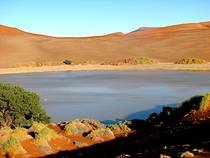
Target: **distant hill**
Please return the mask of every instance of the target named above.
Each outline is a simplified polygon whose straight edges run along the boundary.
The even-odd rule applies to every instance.
[[[130,57],[136,57],[143,56],[157,59],[163,62],[173,62],[181,58],[188,57],[196,57],[205,59],[210,61],[210,22],[204,22],[200,23],[183,24],[164,27],[153,27],[155,28],[144,27],[127,34],[119,33],[114,33],[102,36],[86,37],[53,37],[25,32],[16,28],[0,25],[0,67],[9,67],[16,63],[36,61],[34,62],[45,61],[55,61],[67,59],[70,59],[75,62],[83,62],[88,61],[101,62],[117,60]]]

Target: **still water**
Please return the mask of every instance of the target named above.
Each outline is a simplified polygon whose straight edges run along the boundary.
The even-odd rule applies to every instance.
[[[166,71],[78,71],[76,72],[51,72],[18,74],[0,75],[0,82],[6,82],[22,86],[30,90],[37,92],[41,97],[41,101],[49,115],[52,117],[52,121],[56,122],[60,120],[67,120],[77,118],[93,118],[103,120],[128,119],[139,118],[145,118],[150,112],[159,112],[162,106],[170,105],[172,106],[177,103],[179,103],[185,99],[199,93],[210,92],[210,72],[186,72],[172,71],[174,72]]]

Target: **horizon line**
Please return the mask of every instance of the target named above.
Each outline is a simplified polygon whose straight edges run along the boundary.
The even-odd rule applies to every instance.
[[[2,26],[15,29],[19,30],[23,32],[36,35],[52,37],[53,38],[82,38],[101,37],[110,35],[115,34],[120,34],[120,33],[125,35],[136,31],[142,28],[161,28],[175,26],[189,24],[197,24],[201,23],[210,22],[210,20],[206,21],[193,22],[185,23],[178,23],[170,25],[156,26],[145,26],[139,27],[136,29],[132,31],[125,32],[117,31],[103,34],[97,35],[89,35],[79,36],[69,35],[65,36],[53,35],[41,33],[31,32],[19,27],[9,25],[5,24],[0,24],[0,26]]]

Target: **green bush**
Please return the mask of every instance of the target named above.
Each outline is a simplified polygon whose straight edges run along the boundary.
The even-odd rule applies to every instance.
[[[67,65],[71,65],[72,63],[72,61],[70,60],[64,60],[63,63]]]
[[[27,125],[27,126],[31,125],[31,122],[35,121],[45,123],[49,123],[50,119],[51,118],[47,115],[40,102],[40,98],[36,93],[30,92],[18,86],[13,86],[9,84],[5,83],[0,83],[0,126],[23,126]]]
[[[183,58],[183,59],[176,61],[175,64],[202,64],[207,63],[207,61],[203,59],[195,58]]]

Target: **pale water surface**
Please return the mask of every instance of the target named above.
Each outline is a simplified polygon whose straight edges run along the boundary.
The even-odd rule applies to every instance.
[[[79,71],[77,72],[53,72],[17,74],[0,75],[0,82],[7,82],[23,86],[28,89],[36,92],[40,94],[43,104],[49,115],[52,115],[52,120],[56,122],[60,120],[67,120],[75,118],[94,118],[102,120],[118,119],[122,119],[145,118],[149,113],[154,111],[159,112],[162,106],[169,105],[174,105],[193,95],[206,92],[210,92],[210,72],[183,72],[175,71],[171,72],[167,71],[93,71]]]

